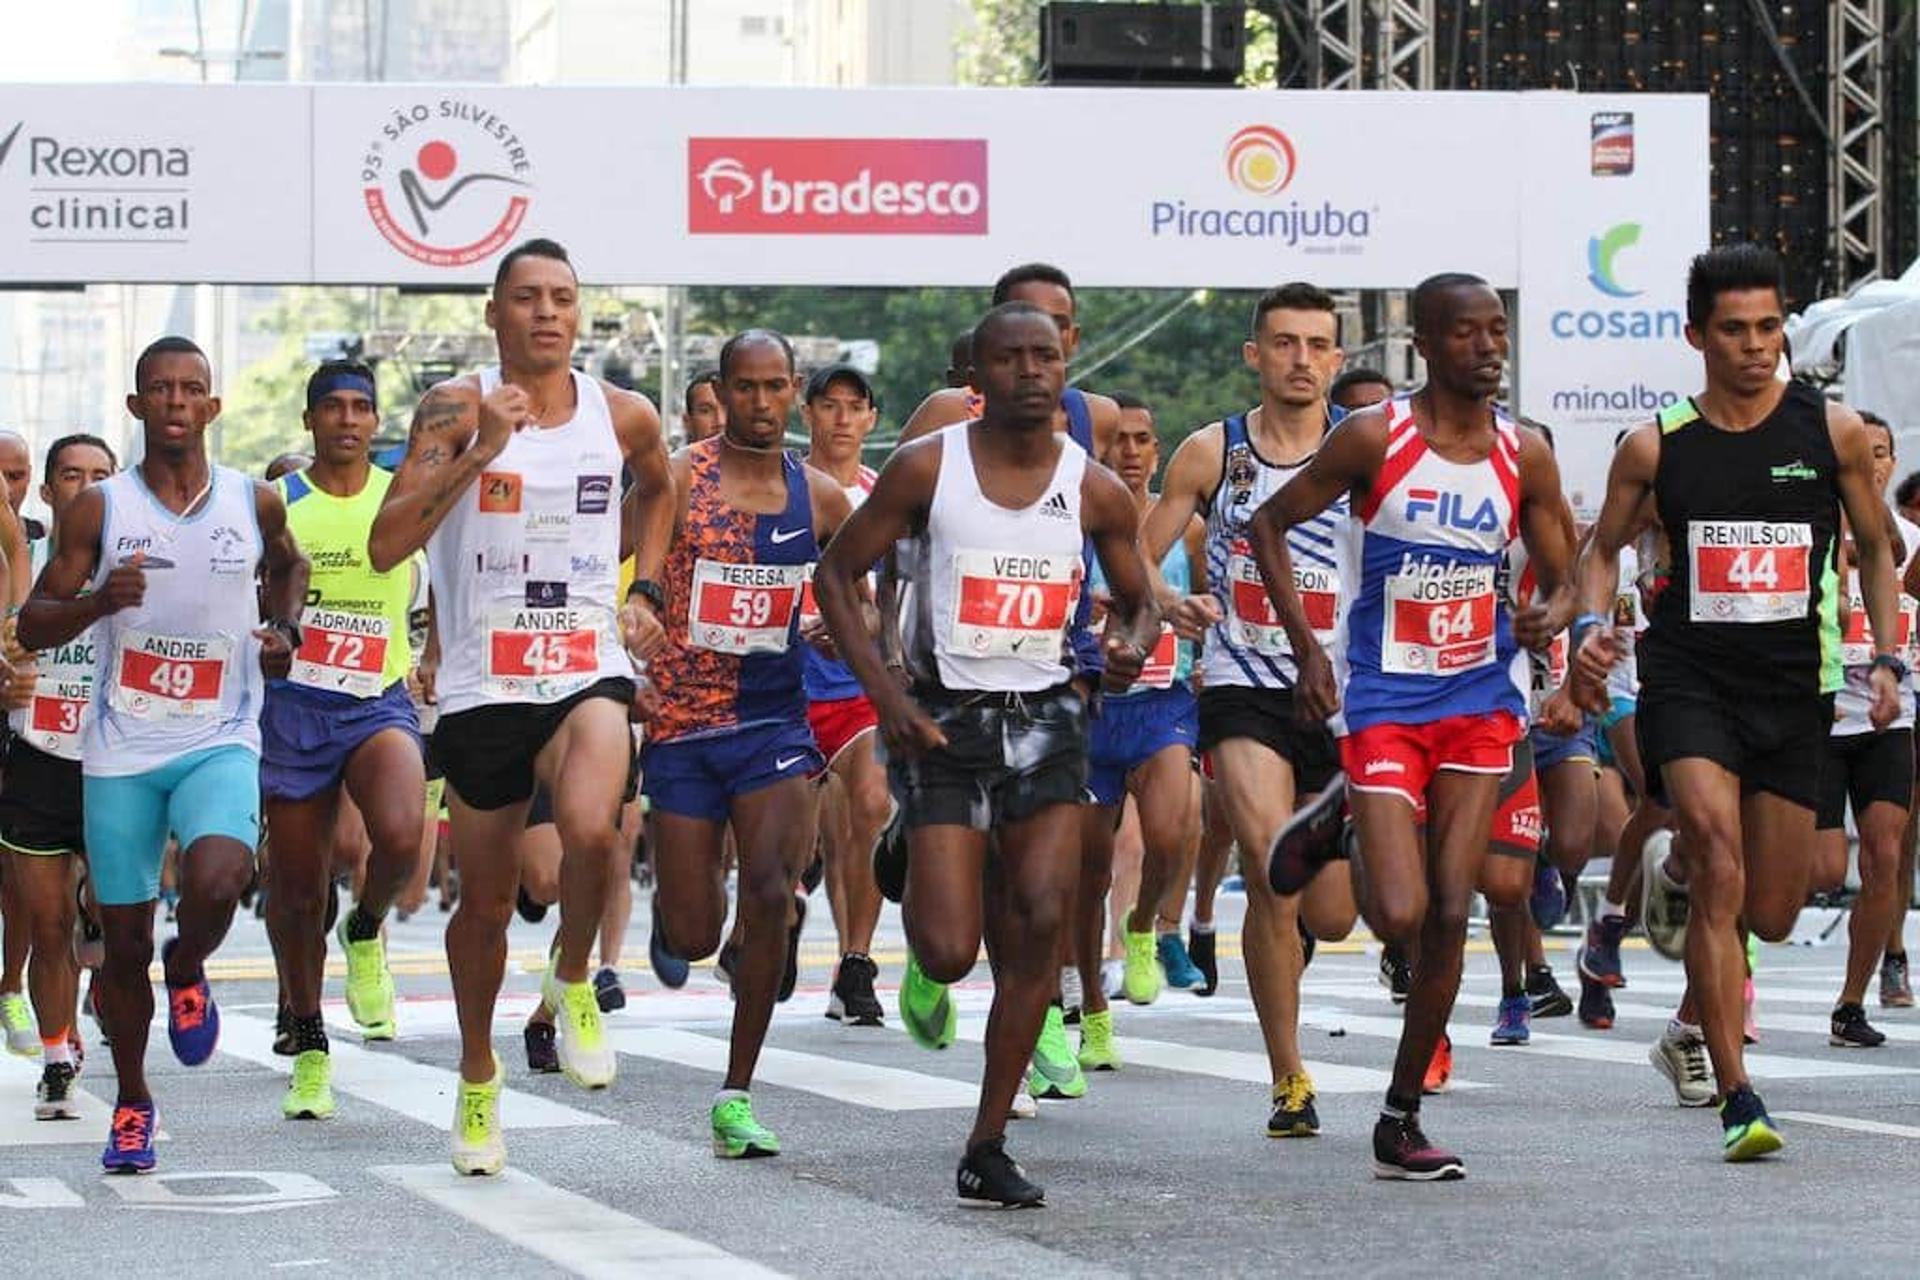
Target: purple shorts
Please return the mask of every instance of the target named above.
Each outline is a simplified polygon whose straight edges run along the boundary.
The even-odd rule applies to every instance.
[[[375,698],[356,699],[284,682],[273,683],[266,692],[261,715],[262,753],[260,781],[262,795],[269,799],[294,801],[307,799],[341,782],[349,758],[358,747],[381,731],[392,728],[403,729],[419,748],[421,742],[417,713],[403,681],[397,681]]]

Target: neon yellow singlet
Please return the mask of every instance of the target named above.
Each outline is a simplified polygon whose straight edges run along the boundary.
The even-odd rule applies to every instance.
[[[374,696],[406,676],[412,664],[407,622],[414,582],[414,566],[409,562],[383,574],[371,568],[366,550],[373,520],[392,481],[392,474],[375,467],[360,493],[350,498],[338,498],[310,483],[305,472],[286,475],[274,482],[285,500],[291,532],[311,564],[310,590],[302,619],[303,641],[292,672],[292,683],[363,698]]]

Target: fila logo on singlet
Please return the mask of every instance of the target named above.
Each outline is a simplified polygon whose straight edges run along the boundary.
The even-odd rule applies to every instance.
[[[1422,488],[1408,490],[1405,518],[1409,523],[1418,523],[1424,515],[1431,515],[1435,523],[1469,532],[1493,532],[1501,526],[1498,509],[1492,498],[1484,498],[1478,508],[1470,514],[1464,510],[1462,497],[1459,493]]]

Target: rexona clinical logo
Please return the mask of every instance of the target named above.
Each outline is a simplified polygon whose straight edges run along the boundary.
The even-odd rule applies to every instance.
[[[507,246],[524,221],[532,196],[532,167],[526,146],[511,123],[486,106],[465,98],[445,97],[401,102],[364,150],[360,175],[368,215],[386,241],[407,257],[434,267],[461,267],[489,258]]]
[[[28,193],[23,208],[29,237],[37,243],[70,242],[134,244],[183,244],[192,228],[193,148],[154,140],[41,132],[22,119],[0,133],[0,178],[16,182]]]
[[[1639,298],[1644,291],[1631,283],[1629,251],[1640,241],[1641,223],[1625,222],[1613,225],[1588,239],[1586,257],[1586,281],[1602,297],[1589,307],[1556,309],[1549,318],[1550,331],[1555,338],[1578,340],[1620,339],[1633,340],[1670,340],[1682,337],[1685,316],[1675,309],[1606,305]],[[1623,255],[1629,262],[1623,266]]]
[[[1251,200],[1232,204],[1203,203],[1180,198],[1151,201],[1148,212],[1150,235],[1188,239],[1247,238],[1304,246],[1306,252],[1337,252],[1344,246],[1369,237],[1376,208],[1346,208],[1331,200],[1282,199],[1299,174],[1300,155],[1288,134],[1271,125],[1255,124],[1238,129],[1225,142],[1222,165],[1227,184]]]
[[[687,173],[689,233],[705,235],[859,234],[866,235],[985,235],[988,231],[988,142],[983,139],[895,139],[690,137]]]

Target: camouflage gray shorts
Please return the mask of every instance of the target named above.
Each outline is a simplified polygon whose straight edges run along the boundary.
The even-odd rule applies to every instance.
[[[914,696],[947,736],[947,746],[910,761],[887,760],[890,787],[902,806],[905,826],[960,825],[980,829],[1022,820],[1051,805],[1081,803],[1085,797],[1088,771],[1086,710],[1080,695],[1068,685],[1032,694],[965,694],[921,690]]]

